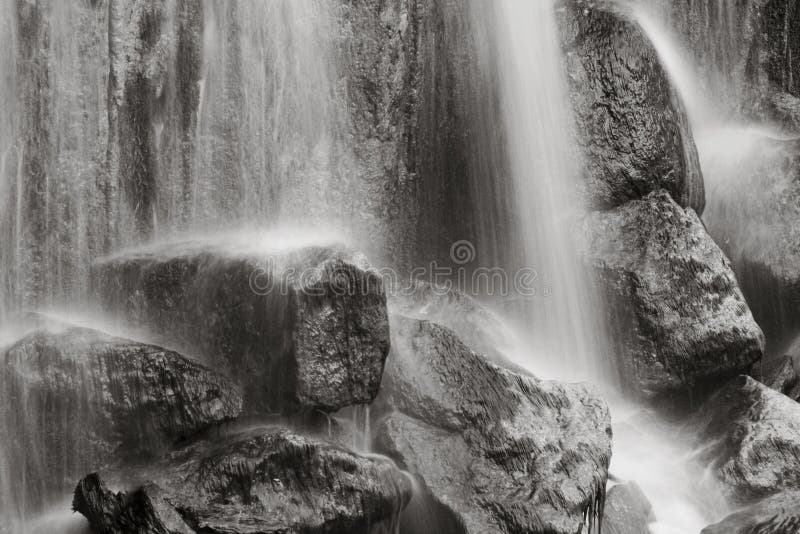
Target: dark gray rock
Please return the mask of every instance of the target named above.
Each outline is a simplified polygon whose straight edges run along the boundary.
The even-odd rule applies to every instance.
[[[243,388],[246,412],[287,413],[303,408],[333,411],[348,405],[370,403],[377,393],[389,344],[386,302],[381,279],[361,257],[338,245],[241,250],[221,243],[182,243],[107,258],[96,265],[93,276],[95,289],[104,306],[132,324],[151,329],[161,340],[198,356],[211,367],[225,373]]]
[[[587,217],[584,228],[586,261],[596,269],[613,317],[612,336],[616,344],[623,381],[638,393],[648,396],[671,391],[690,389],[746,371],[763,354],[764,338],[743,297],[727,259],[706,232],[696,214],[677,205],[664,190],[606,212],[596,212]]]
[[[800,531],[800,492],[783,492],[742,509],[728,516],[721,521],[703,529],[701,534],[795,534]]]
[[[202,441],[175,452],[166,461],[139,474],[145,482],[126,492],[114,493],[108,489],[100,475],[92,474],[82,479],[75,490],[73,508],[87,518],[97,534],[193,533],[220,534],[271,533],[292,534],[369,532],[373,529],[395,521],[411,496],[411,482],[389,459],[362,457],[343,449],[278,428],[260,428],[216,441]]]
[[[97,331],[65,325],[54,324],[35,331],[1,352],[0,387],[2,394],[0,425],[8,437],[0,448],[3,475],[14,488],[15,496],[28,512],[39,510],[53,498],[60,498],[72,488],[76,479],[89,471],[120,462],[138,462],[160,453],[177,441],[210,427],[237,417],[242,410],[242,399],[236,388],[221,376],[175,352],[156,346],[109,336]]]
[[[672,87],[652,45],[642,29],[609,3],[584,0],[563,0],[560,23],[570,83],[570,94],[577,121],[578,142],[587,157],[587,186],[589,203],[601,208],[614,207],[660,189],[666,189],[681,206],[693,208],[701,214],[705,203],[703,180],[696,149],[684,107],[677,93]]]
[[[468,533],[478,533],[543,531],[577,533],[586,519],[600,512],[611,451],[611,429],[607,405],[587,386],[546,382],[518,375],[493,365],[467,347],[448,330],[431,322],[395,317],[392,324],[393,347],[376,407],[388,411],[376,431],[376,446],[421,479],[435,498],[458,515]]]
[[[607,493],[603,515],[602,531],[608,534],[651,534],[647,525],[655,519],[651,504],[638,485],[634,482],[614,485]]]
[[[741,376],[731,381],[714,394],[687,424],[684,432],[702,448],[702,457],[712,468],[717,477],[726,484],[730,498],[737,502],[747,504],[764,497],[786,490],[800,490],[800,404],[749,377]]]

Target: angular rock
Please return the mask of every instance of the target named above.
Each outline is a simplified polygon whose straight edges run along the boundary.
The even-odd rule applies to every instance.
[[[706,232],[696,214],[677,205],[665,191],[659,191],[610,211],[592,213],[585,222],[584,247],[587,262],[596,268],[613,319],[612,330],[624,383],[640,395],[651,396],[671,391],[691,389],[746,371],[763,354],[764,338],[745,301],[727,259]]]
[[[587,158],[588,201],[593,205],[602,208],[610,208],[644,196],[653,191],[666,188],[682,207],[691,207],[702,214],[705,201],[703,181],[697,152],[682,101],[671,85],[654,48],[642,29],[609,3],[584,0],[563,0],[559,19],[563,46],[566,52],[571,98],[576,116],[578,142]]]
[[[729,497],[738,502],[747,504],[764,497],[786,490],[800,490],[800,404],[747,376],[740,376],[731,381],[713,395],[687,424],[685,430],[686,434],[695,440],[698,446],[703,446],[702,455],[728,489]]]
[[[774,496],[766,498],[761,501],[736,512],[728,516],[719,522],[704,528],[700,534],[795,534],[800,531],[800,492],[784,492]]]
[[[654,520],[652,505],[639,487],[634,481],[624,484],[614,485],[607,493],[603,515],[602,530],[608,534],[650,534],[648,524]]]
[[[1,409],[0,426],[8,437],[0,447],[0,459],[5,482],[13,488],[12,493],[31,512],[70,490],[76,479],[88,472],[116,462],[137,462],[162,452],[169,446],[202,430],[237,417],[242,410],[242,399],[236,388],[223,377],[173,351],[107,335],[90,329],[55,324],[37,330],[2,351],[0,374]]]
[[[260,428],[218,441],[199,442],[174,453],[163,463],[140,474],[146,482],[127,492],[115,493],[108,489],[100,475],[92,474],[82,479],[75,490],[73,508],[87,518],[97,534],[142,534],[154,532],[224,534],[267,533],[293,534],[370,532],[370,528],[393,523],[410,498],[411,482],[390,460],[364,457],[316,440],[300,436],[283,428]]]
[[[197,355],[210,366],[226,374],[243,388],[247,413],[287,413],[303,408],[333,411],[348,405],[370,403],[377,393],[389,344],[386,300],[381,279],[363,258],[340,245],[315,246],[237,245],[220,241],[180,243],[111,257],[97,263],[93,274],[95,289],[104,306],[134,324],[148,328],[170,344]],[[255,240],[268,240],[272,237],[250,236]]]
[[[377,428],[376,447],[398,461],[412,473],[420,477],[435,498],[458,515],[467,532],[484,534],[506,532],[578,532],[586,518],[600,512],[611,451],[611,430],[607,407],[588,386],[559,384],[520,376],[491,364],[462,343],[452,332],[436,324],[397,316],[392,323],[393,341],[382,388],[375,406],[388,412]]]

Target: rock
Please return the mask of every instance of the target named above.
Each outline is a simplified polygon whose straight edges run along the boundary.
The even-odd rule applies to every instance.
[[[217,441],[198,442],[172,454],[170,458],[141,474],[146,482],[127,492],[115,493],[108,489],[100,475],[91,474],[82,479],[75,490],[73,508],[87,518],[97,534],[131,534],[156,532],[221,534],[268,533],[293,534],[371,532],[369,528],[394,522],[411,496],[411,481],[388,459],[359,456],[343,449],[278,428],[259,428]]]
[[[747,376],[741,376],[732,380],[713,395],[686,425],[685,432],[698,446],[702,446],[702,459],[707,461],[719,479],[725,483],[730,497],[736,502],[747,504],[764,497],[786,490],[800,490],[800,404]]]
[[[800,531],[800,492],[785,492],[766,498],[759,502],[747,507],[728,516],[721,521],[703,529],[701,534],[795,534]]]
[[[573,533],[579,531],[585,520],[600,512],[611,451],[611,430],[607,407],[588,386],[546,382],[518,375],[489,363],[462,343],[452,332],[436,324],[397,316],[392,321],[392,351],[389,358],[381,392],[374,406],[387,414],[377,426],[376,447],[419,477],[435,498],[459,516],[467,533],[494,533],[539,531]]]
[[[639,26],[607,3],[584,0],[563,0],[559,19],[570,84],[570,95],[576,117],[577,140],[587,158],[587,189],[590,204],[602,208],[610,208],[665,188],[682,207],[691,207],[701,214],[705,203],[703,180],[696,149],[683,104],[670,82],[649,39]]]
[[[138,462],[160,453],[175,442],[193,435],[202,430],[237,417],[242,410],[242,400],[236,388],[221,376],[175,352],[156,346],[109,336],[95,330],[54,324],[37,330],[1,352],[0,389],[2,396],[0,426],[9,437],[0,447],[0,461],[5,480],[13,487],[12,497],[25,505],[26,511],[35,511],[71,489],[76,479],[88,472],[116,462]]]
[[[96,265],[93,275],[96,291],[105,306],[132,324],[144,326],[186,352],[196,354],[211,367],[225,373],[243,388],[247,413],[289,413],[303,408],[331,411],[353,404],[368,404],[377,394],[389,345],[386,300],[380,276],[358,255],[339,245],[303,245],[253,247],[249,238],[265,243],[276,236],[247,237],[243,246],[222,242],[174,244],[107,258]]]
[[[603,515],[603,532],[610,534],[651,534],[648,525],[654,518],[651,504],[638,485],[634,482],[614,485],[607,493]]]
[[[800,355],[796,356],[786,356],[777,368],[767,378],[766,383],[769,387],[779,392],[796,401],[800,401]]]
[[[616,346],[623,382],[640,395],[651,396],[671,391],[692,389],[744,372],[762,356],[764,338],[745,301],[727,259],[706,232],[696,214],[677,205],[664,190],[606,212],[594,212],[587,217],[584,227],[584,248],[586,261],[595,267],[614,319],[611,334]]]

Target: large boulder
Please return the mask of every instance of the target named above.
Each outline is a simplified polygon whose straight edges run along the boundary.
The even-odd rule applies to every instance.
[[[681,208],[665,191],[659,191],[610,211],[592,213],[586,219],[583,245],[587,262],[595,267],[614,319],[611,329],[624,382],[638,393],[648,396],[694,388],[744,372],[762,356],[764,338],[743,297],[728,261],[706,231],[695,213]]]
[[[614,207],[662,188],[670,192],[682,207],[691,207],[701,214],[705,203],[703,180],[696,149],[683,104],[660,63],[656,51],[642,28],[607,2],[596,2],[588,0],[562,0],[559,20],[564,48],[566,52],[571,96],[577,123],[577,140],[587,158],[587,186],[589,203],[600,208]]]
[[[139,474],[143,482],[129,491],[116,493],[108,489],[102,477],[95,473],[82,478],[75,490],[73,508],[87,518],[96,534],[148,534],[154,532],[222,534],[268,533],[281,534],[340,534],[360,532],[369,533],[371,528],[392,524],[411,497],[411,482],[390,460],[364,457],[314,439],[301,436],[283,428],[258,428],[217,441],[201,441],[173,453],[171,457]]]
[[[800,491],[782,493],[769,497],[729,515],[719,522],[704,528],[700,534],[794,534],[800,531]]]
[[[751,503],[758,499],[786,490],[800,490],[800,404],[747,376],[741,376],[734,379],[714,394],[687,424],[685,430],[686,435],[691,437],[702,450],[702,458],[707,461],[718,478],[723,481],[730,497],[734,502]]]
[[[272,236],[252,236],[256,244],[218,241],[178,243],[114,256],[97,263],[93,275],[94,288],[103,305],[127,322],[150,329],[165,342],[196,355],[213,368],[225,373],[243,388],[248,413],[288,413],[302,408],[334,411],[348,405],[370,403],[378,392],[389,342],[386,300],[381,279],[363,257],[338,244],[315,245],[267,243],[261,248],[257,240],[276,239]]]
[[[0,448],[5,495],[24,505],[25,513],[38,510],[54,498],[61,498],[84,473],[121,461],[137,462],[160,453],[175,442],[210,427],[237,417],[242,410],[242,399],[236,388],[225,378],[175,352],[156,346],[110,336],[94,330],[57,323],[37,329],[1,352],[0,371],[0,426],[7,436]]]
[[[539,381],[495,366],[463,344],[450,330],[430,322],[395,316],[392,323],[393,343],[381,392],[375,406],[387,413],[376,429],[376,448],[392,457],[420,478],[436,500],[457,514],[467,533],[538,532],[574,533],[600,513],[611,450],[611,432],[608,408],[588,386]]]

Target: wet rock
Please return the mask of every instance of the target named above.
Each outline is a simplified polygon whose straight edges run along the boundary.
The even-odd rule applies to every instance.
[[[452,510],[465,525],[465,532],[476,533],[543,531],[573,533],[580,529],[585,517],[594,517],[602,500],[611,448],[611,430],[607,407],[588,386],[539,381],[499,368],[468,348],[449,330],[431,322],[395,317],[392,324],[393,347],[376,407],[387,411],[376,430],[376,446],[419,477],[439,502]]]
[[[371,532],[370,528],[393,523],[410,498],[411,485],[407,477],[388,459],[362,457],[343,449],[278,428],[260,428],[218,441],[198,442],[174,453],[163,463],[140,474],[145,482],[128,491],[116,493],[108,489],[100,474],[91,474],[82,479],[75,490],[73,508],[84,515],[98,534],[131,534],[156,532],[237,534],[256,533],[293,534]]]
[[[721,521],[703,529],[701,534],[794,534],[800,531],[800,492],[785,492],[774,496],[766,498],[761,501],[736,512],[728,516]]]
[[[559,20],[567,61],[571,98],[577,122],[577,140],[587,158],[587,188],[590,203],[601,208],[611,208],[661,189],[667,190],[682,207],[691,207],[702,214],[705,201],[703,181],[696,149],[684,107],[676,91],[671,85],[654,48],[642,29],[608,3],[583,0],[563,0]]]
[[[686,425],[685,431],[699,446],[703,446],[702,455],[712,468],[717,477],[724,482],[732,499],[745,504],[785,490],[800,490],[800,404],[749,377],[741,376],[732,380],[712,396]]]
[[[241,412],[242,400],[236,388],[221,376],[175,352],[156,346],[109,336],[98,331],[61,324],[55,324],[34,331],[1,352],[0,387],[2,394],[1,425],[8,437],[0,447],[4,483],[14,489],[4,495],[15,495],[28,511],[34,511],[70,489],[79,476],[112,463],[141,461],[160,453],[175,442],[210,427],[237,417]]]
[[[653,513],[651,504],[638,485],[634,481],[629,483],[614,485],[607,493],[603,515],[603,532],[610,534],[650,534],[648,524],[655,519]]]
[[[614,318],[612,330],[624,383],[639,394],[650,396],[671,391],[691,389],[744,372],[762,356],[764,338],[743,297],[727,259],[706,232],[696,214],[677,205],[665,191],[659,191],[607,212],[595,212],[585,220],[584,247],[587,262],[595,267]]]
[[[241,249],[221,243],[186,243],[115,256],[98,263],[94,271],[95,289],[104,306],[130,323],[148,328],[169,343],[198,356],[211,367],[225,373],[243,388],[247,412],[288,413],[304,408],[333,411],[348,405],[370,403],[377,393],[389,344],[386,301],[380,276],[367,265],[364,258],[339,245],[274,247]]]

